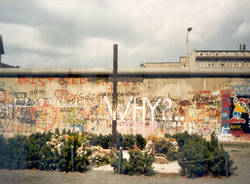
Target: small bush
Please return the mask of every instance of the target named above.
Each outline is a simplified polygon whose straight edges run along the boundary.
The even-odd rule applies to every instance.
[[[172,144],[168,141],[164,139],[163,139],[159,140],[159,141],[155,143],[155,153],[159,153],[166,154],[168,151],[171,145]]]
[[[215,133],[211,134],[211,141],[209,142],[204,139],[200,136],[196,134],[192,135],[189,135],[186,133],[182,134],[177,134],[176,138],[180,146],[178,153],[178,161],[182,169],[182,175],[186,175],[189,177],[198,177],[206,175],[210,173],[215,176],[222,176],[226,174],[225,159],[225,155],[226,153],[220,145],[219,147],[218,141],[215,136]],[[233,170],[232,166],[233,162],[229,159],[228,163],[231,171]]]
[[[171,161],[176,161],[178,158],[178,154],[176,150],[171,150],[167,152],[166,155],[167,160],[173,162]]]
[[[112,138],[111,134],[107,135],[102,135],[100,134],[97,139],[97,145],[101,146],[105,149],[107,149],[111,148],[111,144]]]
[[[210,172],[214,177],[220,176],[225,176],[226,174],[225,161],[225,155],[227,154],[224,150],[223,147],[218,144],[218,140],[213,132],[211,135],[210,143],[209,141],[208,143],[208,147],[210,154],[210,156],[212,159],[208,161],[209,174]],[[234,169],[233,166],[233,162],[234,161],[230,160],[230,156],[228,155],[228,162],[230,173],[228,174],[232,174],[232,171],[236,169],[236,166]]]
[[[117,140],[116,147],[118,150],[120,146],[124,148],[125,150],[134,149],[135,145],[136,145],[142,150],[146,145],[146,139],[142,136],[139,134],[138,133],[135,137],[133,134],[123,135],[118,133],[117,136]],[[107,135],[101,135],[103,134],[98,135],[94,134],[91,134],[90,137],[90,145],[95,146],[100,146],[105,149],[107,149],[111,148],[112,139],[112,135],[111,134]]]
[[[49,163],[52,161],[48,161],[48,166],[44,166],[47,164],[47,161],[45,161],[45,157],[49,159],[53,156],[52,155],[50,152],[50,148],[46,145],[46,142],[50,140],[52,135],[51,131],[47,133],[37,133],[33,134],[28,137],[28,148],[27,146],[28,153],[28,157],[27,166],[29,169],[33,168],[40,169],[38,168],[46,169],[49,167]]]
[[[160,154],[164,154],[166,158],[170,161],[174,161],[177,160],[177,152],[175,146],[169,141],[164,138],[163,139],[155,140],[155,153],[158,154],[156,153]]]
[[[89,157],[89,159],[92,165],[98,166],[107,165],[105,164],[110,164],[111,158],[110,151],[108,150],[103,149],[101,146],[92,146],[87,149],[91,150],[91,154],[92,153]]]
[[[152,165],[154,161],[154,157],[152,156],[137,150],[130,150],[129,153],[130,157],[128,162],[126,159],[123,159],[122,162],[122,174],[134,175],[139,174],[143,174],[147,176],[153,175],[153,170]],[[111,166],[114,167],[114,171],[117,172],[118,170],[118,158],[116,155],[116,157],[112,159]]]
[[[178,155],[178,161],[180,165],[182,168],[182,175],[187,175],[190,177],[197,177],[205,175],[208,173],[208,167],[207,165],[208,161],[203,159],[207,159],[209,155],[207,145],[205,141],[201,137],[197,136],[192,136],[192,138],[187,139],[183,145],[180,149]]]
[[[136,143],[137,147],[139,147],[142,151],[146,145],[147,141],[146,140],[142,135],[138,134],[136,134],[135,139],[136,139]]]
[[[25,136],[19,135],[12,138],[7,139],[1,136],[0,137],[0,168],[9,169],[26,169],[27,167],[27,159],[28,155],[27,148],[28,144],[27,137]]]
[[[185,131],[184,133],[179,133],[172,136],[175,140],[176,138],[176,142],[177,141],[180,148],[184,145],[186,139],[190,138],[192,136],[190,135]]]
[[[98,135],[94,134],[91,134],[89,139],[90,141],[90,145],[95,146],[99,145],[98,144]]]
[[[130,134],[126,135],[124,135],[123,138],[123,147],[125,150],[129,150],[134,148],[135,146],[136,139],[134,135]]]
[[[165,136],[163,137],[167,138],[171,138],[172,137],[171,134],[167,133],[163,135]]]

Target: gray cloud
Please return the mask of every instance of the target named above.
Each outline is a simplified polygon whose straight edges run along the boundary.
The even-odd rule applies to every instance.
[[[25,67],[110,67],[112,62],[112,43],[119,43],[119,67],[138,67],[140,62],[158,61],[178,61],[178,57],[185,54],[185,46],[186,28],[191,25],[193,29],[189,36],[190,44],[190,49],[238,49],[239,43],[246,43],[250,48],[250,12],[249,14],[250,5],[247,0],[238,1],[236,0],[212,0],[208,1],[192,0],[181,1],[159,0],[158,1],[150,0],[143,1],[135,0],[122,1],[74,0],[69,1],[63,0],[0,0],[0,32],[3,36],[6,53],[4,57],[4,62],[18,65]]]

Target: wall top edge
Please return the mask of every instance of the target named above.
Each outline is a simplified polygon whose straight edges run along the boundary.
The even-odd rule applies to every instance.
[[[250,77],[250,68],[210,68],[178,68],[172,67],[170,68],[149,68],[127,69],[118,69],[118,76],[142,76],[140,77],[149,76],[159,76],[163,75],[168,76],[205,76],[229,76]],[[36,77],[43,76],[53,77],[68,76],[87,76],[91,77],[92,76],[96,77],[97,76],[103,77],[107,76],[112,76],[113,72],[112,69],[102,69],[104,68],[96,69],[47,69],[41,68],[43,69],[31,68],[0,68],[0,77],[18,77],[23,76],[21,77],[30,76]]]

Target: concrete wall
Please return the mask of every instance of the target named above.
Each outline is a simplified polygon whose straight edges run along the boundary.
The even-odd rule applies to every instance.
[[[221,141],[250,141],[250,124],[249,119],[250,113],[249,109],[250,99],[250,78],[196,78],[164,78],[145,79],[139,82],[122,82],[118,83],[118,110],[117,115],[118,123],[117,130],[121,133],[130,133],[134,134],[139,133],[145,136],[155,135],[161,136],[168,132],[172,134],[185,131],[192,133],[198,133],[207,138],[214,131],[219,136]],[[95,80],[91,80],[88,78],[53,78],[49,77],[35,78],[2,78],[0,80],[0,132],[7,136],[12,136],[19,133],[24,134],[28,134],[40,131],[59,129],[70,129],[76,131],[84,131],[107,134],[111,133],[112,101],[112,82],[108,82],[103,79]]]

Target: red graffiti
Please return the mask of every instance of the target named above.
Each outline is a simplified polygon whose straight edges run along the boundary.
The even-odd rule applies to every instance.
[[[30,85],[45,86],[47,84],[51,85],[53,81],[61,85],[65,84],[68,85],[82,85],[87,83],[87,79],[85,78],[61,78],[57,79],[53,78],[18,78],[17,80],[18,84],[26,85]]]

